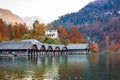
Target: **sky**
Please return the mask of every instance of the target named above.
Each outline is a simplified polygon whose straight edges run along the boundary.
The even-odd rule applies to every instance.
[[[58,19],[58,17],[59,17],[66,14],[79,11],[82,8],[90,2],[95,0],[0,0],[0,8],[7,9],[11,11],[15,14],[21,17],[22,18],[33,16],[36,16],[40,17],[48,23],[53,21],[54,20]]]

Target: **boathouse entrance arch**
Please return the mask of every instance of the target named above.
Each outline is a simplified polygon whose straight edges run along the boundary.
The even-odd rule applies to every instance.
[[[38,49],[37,45],[35,44],[33,44],[31,48],[31,49],[28,50],[28,57],[30,55],[34,55],[34,56],[38,54],[36,53]]]
[[[32,47],[33,50],[37,50],[38,48],[36,44],[33,44]]]
[[[67,47],[63,47],[62,50],[63,51],[67,51]]]
[[[55,46],[55,52],[61,51],[59,50],[61,49],[57,46],[56,48]]]
[[[52,46],[48,46],[47,52],[48,50],[48,52],[51,51],[49,52],[53,51],[53,50]]]
[[[40,50],[43,51],[47,50],[46,49],[44,45],[41,45],[41,46]]]

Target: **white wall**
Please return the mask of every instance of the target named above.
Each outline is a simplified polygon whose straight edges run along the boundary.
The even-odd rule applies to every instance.
[[[45,31],[45,35],[49,37],[54,39],[57,38],[58,38],[58,30],[48,30],[50,31]]]

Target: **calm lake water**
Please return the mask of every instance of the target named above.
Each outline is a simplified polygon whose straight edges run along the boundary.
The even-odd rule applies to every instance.
[[[77,55],[51,56],[46,56],[30,57],[26,56],[6,57],[0,57],[0,80],[120,80],[120,54],[91,54],[89,55]]]

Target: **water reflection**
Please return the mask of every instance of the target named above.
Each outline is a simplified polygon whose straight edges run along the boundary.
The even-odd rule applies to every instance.
[[[26,80],[31,79],[31,80],[35,79],[39,80],[43,80],[47,79],[52,80],[120,80],[120,54],[93,54],[89,55],[73,55],[55,56],[32,56],[26,57],[28,56],[9,57],[0,57],[0,80],[13,80],[17,79],[22,80]]]

